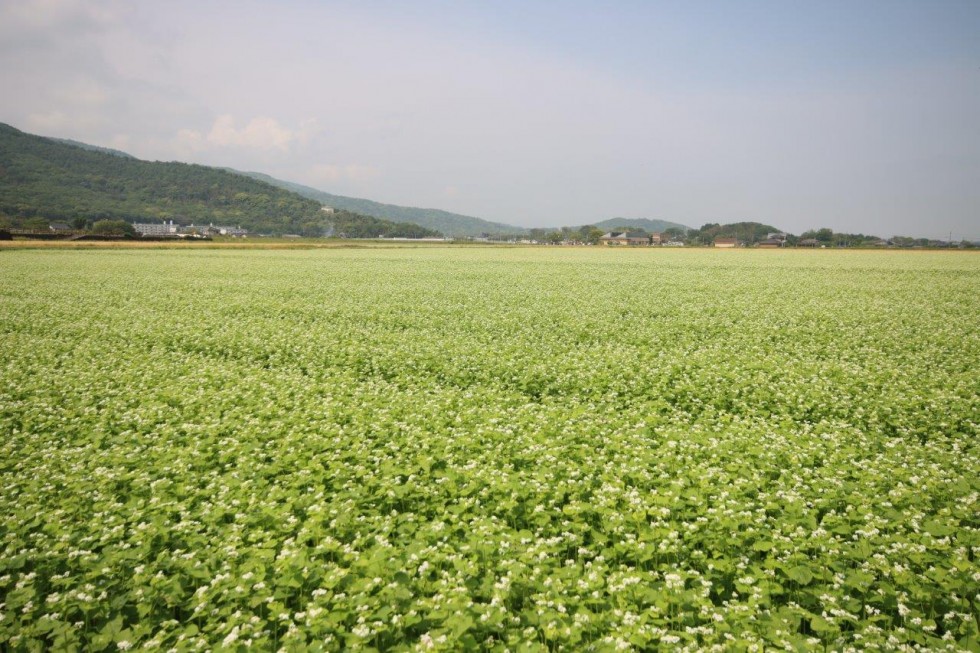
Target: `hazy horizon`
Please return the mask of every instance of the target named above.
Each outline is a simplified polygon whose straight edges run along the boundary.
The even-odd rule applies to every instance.
[[[284,2],[140,3],[58,0],[0,1],[0,120],[28,132],[115,148],[149,160],[174,160],[257,171],[333,193],[394,204],[435,208],[526,227],[588,224],[615,217],[661,219],[698,227],[707,222],[759,221],[796,233],[809,229],[980,240],[980,3],[971,1],[826,3],[735,2],[493,3]]]

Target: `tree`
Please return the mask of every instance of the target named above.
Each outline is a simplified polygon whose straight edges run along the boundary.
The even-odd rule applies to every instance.
[[[529,230],[529,235],[531,239],[535,241],[542,242],[546,239],[548,232],[546,229],[540,228],[533,228]]]
[[[801,239],[814,239],[823,244],[829,244],[833,241],[834,233],[830,228],[821,228],[817,230],[810,230],[802,234]]]
[[[134,227],[129,223],[123,220],[112,220],[104,219],[95,222],[92,228],[92,233],[100,235],[134,236],[136,233]]]
[[[604,232],[600,229],[594,226],[588,226],[580,228],[580,241],[592,244],[597,244],[602,236]]]

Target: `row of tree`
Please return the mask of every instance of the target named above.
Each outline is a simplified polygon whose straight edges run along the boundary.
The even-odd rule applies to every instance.
[[[669,228],[660,233],[668,240],[691,246],[711,246],[718,238],[735,238],[741,246],[755,246],[775,235],[785,246],[866,247],[890,246],[901,247],[943,247],[952,246],[971,249],[975,245],[969,241],[951,242],[921,238],[895,236],[887,240],[869,234],[835,232],[829,228],[810,230],[798,235],[783,232],[774,226],[756,222],[738,222],[729,224],[708,223],[697,229]],[[559,229],[530,229],[526,236],[516,236],[509,234],[484,234],[492,240],[512,240],[528,239],[539,243],[562,244],[572,243],[585,244],[597,244],[605,231],[591,225],[578,227],[563,227]],[[643,234],[648,233],[641,229],[633,229],[624,226],[610,230]]]

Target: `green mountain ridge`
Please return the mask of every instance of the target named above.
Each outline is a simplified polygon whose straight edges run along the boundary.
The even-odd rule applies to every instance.
[[[522,234],[528,231],[524,228],[445,211],[439,209],[408,207],[382,203],[370,200],[336,195],[300,184],[275,178],[263,173],[227,170],[265,182],[277,187],[291,191],[335,209],[343,209],[361,214],[394,221],[408,222],[432,229],[453,237],[478,236],[485,234]]]
[[[642,229],[648,232],[661,232],[671,228],[683,229],[685,232],[691,228],[679,223],[657,219],[635,218],[613,218],[595,223],[592,226],[605,230],[613,229],[619,227],[623,227],[633,229]]]
[[[434,236],[437,232],[414,225],[405,225],[345,211],[329,214],[321,210],[321,203],[256,179],[217,168],[177,162],[149,162],[103,148],[28,134],[0,122],[0,214],[14,224],[39,219],[43,229],[44,221],[61,220],[82,224],[103,219],[149,222],[171,220],[180,224],[223,224],[240,226],[254,233],[277,235],[292,233],[316,237],[331,232],[342,232],[351,237],[398,236]]]

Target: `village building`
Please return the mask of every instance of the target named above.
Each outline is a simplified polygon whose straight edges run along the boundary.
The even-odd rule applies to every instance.
[[[167,222],[155,223],[137,223],[133,225],[136,232],[143,236],[162,237],[184,237],[189,236],[208,237],[216,235],[222,235],[234,237],[247,237],[248,231],[238,226],[216,226],[212,224],[205,226],[193,224],[186,226],[175,223],[171,220]]]
[[[136,232],[143,236],[173,236],[178,234],[181,227],[179,224],[175,224],[172,220],[168,222],[152,223],[135,223],[133,226]]]
[[[758,243],[758,247],[761,248],[771,249],[772,248],[781,248],[784,244],[784,240],[776,238],[768,238],[763,240]]]
[[[626,232],[612,231],[605,234],[598,239],[601,244],[613,246],[646,246],[650,244],[650,237],[646,234],[642,232]]]
[[[720,248],[733,248],[737,246],[737,239],[733,237],[720,237],[714,239],[713,247]]]
[[[227,226],[215,227],[220,235],[235,237],[246,237],[248,233],[247,229],[243,229],[239,226],[235,227]]]

